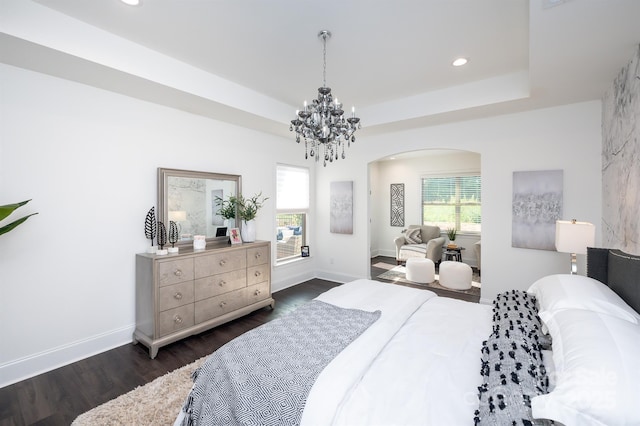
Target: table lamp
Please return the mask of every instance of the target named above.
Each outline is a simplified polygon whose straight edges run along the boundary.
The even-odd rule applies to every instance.
[[[586,254],[588,246],[593,246],[595,238],[595,226],[587,222],[579,222],[574,219],[570,221],[556,220],[556,227],[555,244],[557,252],[571,253],[571,274],[577,274],[576,254]]]
[[[168,219],[171,221],[178,222],[182,222],[186,221],[186,211],[169,211],[168,215]]]

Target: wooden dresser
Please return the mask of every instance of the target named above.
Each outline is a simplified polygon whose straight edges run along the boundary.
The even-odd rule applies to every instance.
[[[160,256],[149,254],[136,254],[136,327],[133,337],[134,343],[141,343],[148,347],[150,357],[154,359],[160,347],[227,322],[269,305],[273,308],[275,303],[271,296],[271,281],[270,242],[257,242],[211,248],[199,251],[187,250],[180,254]]]

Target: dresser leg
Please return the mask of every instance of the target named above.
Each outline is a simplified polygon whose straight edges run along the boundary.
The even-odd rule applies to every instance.
[[[275,300],[272,300],[271,304],[270,305],[270,306],[272,310],[275,308]]]
[[[155,359],[155,358],[157,355],[159,349],[160,348],[154,345],[150,345],[152,346],[149,349],[149,355],[151,359]]]

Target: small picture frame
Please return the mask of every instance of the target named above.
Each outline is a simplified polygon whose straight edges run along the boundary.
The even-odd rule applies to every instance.
[[[305,245],[301,247],[301,257],[309,257],[310,253],[309,250],[309,246],[307,245]]]
[[[240,234],[239,228],[231,228],[230,234],[230,238],[231,244],[238,244],[242,243],[242,240]]]

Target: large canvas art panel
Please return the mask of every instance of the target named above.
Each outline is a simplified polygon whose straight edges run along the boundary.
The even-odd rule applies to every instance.
[[[640,224],[638,210],[640,200],[640,44],[632,59],[620,72],[603,98],[603,107],[602,180],[602,247],[618,248],[629,253],[640,254]]]
[[[547,250],[555,250],[555,221],[562,218],[563,198],[563,170],[551,170],[549,171],[531,171],[513,172],[512,223],[512,247]]]
[[[353,234],[353,181],[342,181],[340,182],[331,182],[330,187],[330,233]]]

